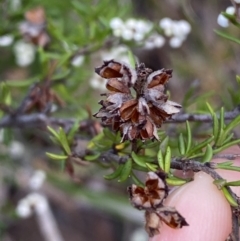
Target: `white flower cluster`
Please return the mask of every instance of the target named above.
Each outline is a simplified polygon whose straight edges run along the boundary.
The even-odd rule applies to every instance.
[[[127,46],[121,45],[122,46],[115,47],[109,50],[110,51],[105,51],[101,52],[100,56],[101,62],[104,60],[118,59],[117,60],[119,61],[128,63],[127,62],[129,61],[128,54],[129,49]],[[103,79],[103,78],[96,74],[94,74],[92,78],[90,80],[90,84],[92,88],[102,91],[106,90],[106,87],[105,87],[107,80]]]
[[[13,36],[11,35],[2,35],[4,36],[0,36],[0,45],[1,47],[5,47],[11,45],[13,41]]]
[[[40,213],[46,211],[49,207],[48,208],[48,203],[45,197],[43,195],[34,192],[29,194],[18,202],[16,209],[16,212],[18,216],[22,218],[26,218],[32,215],[33,211],[35,211],[38,213]]]
[[[19,41],[15,43],[14,48],[14,52],[16,60],[17,65],[18,65],[21,67],[25,67],[29,65],[34,61],[35,57],[35,47],[33,44],[20,40]]]
[[[169,45],[173,48],[179,48],[185,40],[187,37],[187,36],[191,31],[191,25],[185,20],[178,20],[180,21],[173,20],[169,18],[164,18],[160,20],[159,25],[163,31],[165,35],[165,36],[170,38],[169,43]]]
[[[151,22],[142,20],[139,20],[132,18],[129,19],[124,22],[121,18],[117,17],[114,17],[110,22],[110,26],[113,32],[113,34],[114,36],[122,38],[123,40],[130,41],[134,41],[138,42],[144,40],[144,39],[148,33],[152,30],[153,26],[153,24]]]
[[[110,20],[110,26],[113,32],[114,36],[121,38],[126,41],[134,41],[143,46],[144,49],[151,49],[158,48],[162,47],[165,43],[165,37],[153,31],[153,23],[147,21],[134,19],[132,18],[125,21],[117,17]],[[183,42],[187,37],[191,30],[191,25],[187,21],[183,20],[175,21],[169,18],[164,18],[160,20],[159,25],[163,32],[166,37],[170,38],[169,45],[173,48],[177,48],[181,46]]]
[[[221,13],[218,15],[217,22],[220,26],[225,28],[229,27],[229,20]],[[232,6],[228,6],[230,7],[227,7],[225,11],[227,14],[234,15],[235,13],[235,8]],[[237,0],[234,1],[237,3]]]
[[[146,39],[144,43],[143,48],[149,50],[156,48],[161,48],[165,43],[165,38],[163,36],[156,33],[151,34],[147,39]]]

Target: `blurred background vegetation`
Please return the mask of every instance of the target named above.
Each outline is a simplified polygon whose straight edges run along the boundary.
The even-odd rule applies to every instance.
[[[205,100],[209,102],[217,109],[224,104],[226,110],[233,109],[238,100],[236,76],[239,69],[239,45],[217,35],[213,30],[222,28],[216,23],[219,13],[231,5],[230,1],[164,0],[160,1],[154,0],[145,1],[139,0],[128,1],[94,0],[90,1],[84,0],[59,1],[55,0],[0,0],[0,100],[2,104],[0,113],[1,117],[19,107],[28,93],[30,87],[37,83],[41,86],[51,86],[51,93],[46,92],[44,103],[36,102],[38,105],[28,107],[24,113],[46,113],[51,116],[62,118],[70,118],[82,121],[90,118],[99,108],[100,93],[104,92],[104,85],[94,72],[94,68],[101,65],[104,59],[128,60],[128,54],[131,50],[139,62],[144,62],[146,66],[155,70],[166,68],[173,68],[173,77],[167,86],[173,101],[184,104],[184,112],[206,112]],[[48,159],[44,153],[58,151],[49,138],[49,134],[44,127],[28,126],[28,128],[1,128],[0,133],[0,209],[0,239],[4,241],[18,241],[45,240],[36,215],[22,215],[17,208],[21,200],[36,189],[47,199],[62,240],[90,240],[119,241],[128,240],[135,241],[148,240],[143,228],[142,213],[133,209],[127,200],[126,187],[130,184],[104,180],[102,176],[108,172],[99,164],[83,163],[75,169],[75,181],[63,171],[60,162]],[[166,17],[175,20],[186,20],[191,26],[190,32],[179,47],[172,47],[169,43],[170,37],[164,35],[164,30],[160,28],[159,21]],[[113,18],[120,18],[124,22],[131,19],[134,24],[141,19],[152,28],[142,37],[131,39],[129,35],[119,36],[111,25]],[[146,47],[145,43],[152,33],[164,36],[165,44],[161,46]],[[83,142],[78,143],[80,149],[88,144],[89,132],[80,134]],[[239,38],[239,29],[233,25],[224,31]],[[43,39],[39,40],[39,33],[43,34]],[[34,38],[29,36],[29,32],[33,32]],[[38,12],[31,11],[38,8]]]

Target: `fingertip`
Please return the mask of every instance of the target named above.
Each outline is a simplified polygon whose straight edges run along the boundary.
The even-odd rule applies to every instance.
[[[181,215],[185,218],[189,225],[177,230],[171,228],[163,224],[160,230],[160,234],[149,240],[154,241],[193,241],[200,241],[225,240],[231,231],[231,211],[230,206],[220,190],[213,184],[213,179],[208,175],[200,171],[199,173],[195,174],[194,181],[184,185],[173,192],[169,195],[164,205],[175,207]]]

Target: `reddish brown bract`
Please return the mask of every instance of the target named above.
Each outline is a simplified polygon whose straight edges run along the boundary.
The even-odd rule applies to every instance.
[[[112,126],[114,130],[120,130],[122,135],[122,141],[126,140],[143,139],[141,140],[152,139],[158,139],[157,128],[159,128],[165,120],[169,118],[174,114],[180,112],[181,106],[175,102],[169,101],[167,95],[164,94],[164,86],[172,75],[172,70],[167,70],[163,69],[154,72],[143,64],[137,65],[135,70],[126,64],[121,63],[114,60],[105,61],[103,65],[95,69],[95,72],[104,78],[108,79],[106,86],[109,91],[106,95],[107,99],[99,102],[103,107],[94,116],[102,119],[103,124]],[[136,92],[136,96],[131,95],[131,88]]]
[[[163,206],[163,200],[167,197],[168,193],[168,188],[165,181],[165,174],[162,172],[153,173],[155,172],[149,172],[145,183],[145,187],[140,187],[133,184],[128,190],[130,197],[131,204],[136,208],[145,210],[145,219],[146,221],[145,228],[150,237],[152,237],[160,232],[159,230],[162,221],[172,228],[176,229],[181,228],[184,226],[188,226],[188,224],[182,215],[173,207]]]

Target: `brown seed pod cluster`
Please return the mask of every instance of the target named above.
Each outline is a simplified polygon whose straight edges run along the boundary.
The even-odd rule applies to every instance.
[[[50,38],[47,32],[46,27],[46,21],[45,12],[43,8],[39,6],[33,9],[28,10],[25,14],[25,17],[26,21],[25,21],[20,24],[19,29],[21,33],[26,40],[31,42],[37,46],[46,47],[50,41]]]
[[[126,140],[143,139],[141,140],[152,139],[159,139],[157,132],[157,128],[161,127],[162,123],[173,115],[179,112],[181,108],[180,104],[168,100],[168,96],[164,92],[165,87],[164,86],[172,76],[172,70],[166,69],[162,69],[154,72],[143,64],[136,65],[135,70],[126,64],[113,60],[105,61],[103,65],[95,69],[95,72],[107,80],[106,88],[110,91],[106,95],[106,100],[102,100],[99,102],[102,106],[101,108],[94,116],[102,119],[103,124],[112,126],[115,131],[120,130],[122,134],[122,141]]]
[[[159,230],[162,222],[166,223],[169,226],[176,229],[181,228],[184,226],[188,226],[188,224],[182,215],[173,207],[164,206],[163,203],[164,199],[168,196],[168,188],[165,181],[165,174],[161,172],[149,172],[145,183],[145,187],[140,187],[133,184],[128,190],[130,197],[131,204],[136,208],[140,209],[145,210],[145,219],[146,221],[145,228],[150,237],[152,237],[160,232]]]

